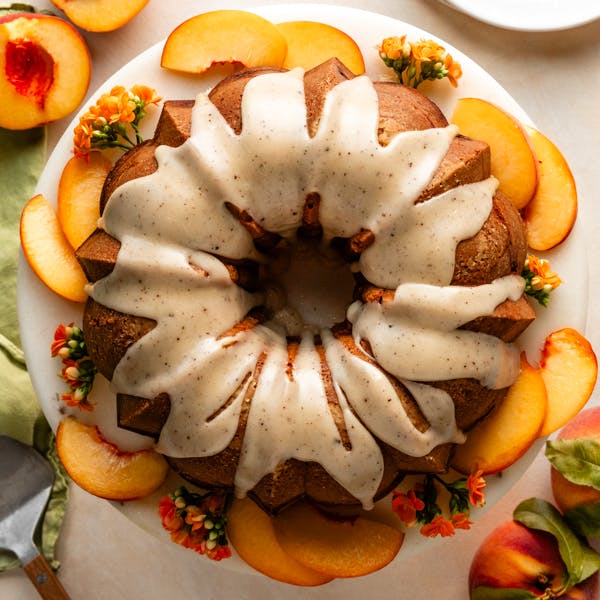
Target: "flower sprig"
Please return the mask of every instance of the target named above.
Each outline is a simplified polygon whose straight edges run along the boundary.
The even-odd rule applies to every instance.
[[[110,92],[100,96],[94,105],[90,106],[87,112],[80,117],[78,125],[74,128],[74,153],[76,157],[87,158],[92,150],[96,149],[117,148],[126,151],[143,141],[139,131],[139,124],[146,114],[146,107],[151,104],[157,104],[161,99],[152,88],[142,85],[135,85],[128,90],[122,86],[114,86]]]
[[[394,70],[402,84],[415,88],[427,80],[436,80],[447,78],[455,88],[458,84],[458,79],[463,75],[460,63],[456,62],[444,47],[431,40],[422,39],[414,43],[407,41],[407,35],[401,37],[393,36],[384,39],[379,48],[379,54],[386,66]]]
[[[97,369],[87,352],[82,330],[71,322],[69,325],[59,324],[54,334],[54,339],[51,346],[51,357],[61,357],[63,365],[61,376],[69,388],[69,392],[61,394],[61,399],[69,406],[76,406],[83,410],[93,411],[93,406],[89,401],[88,396],[92,388]]]
[[[170,532],[172,541],[217,561],[230,557],[231,553],[226,533],[227,514],[231,500],[231,495],[215,493],[198,494],[188,490],[185,486],[181,486],[174,492],[162,498],[159,504],[159,514],[161,518],[163,527]]]
[[[484,490],[486,484],[480,470],[465,478],[460,478],[452,482],[447,482],[437,475],[433,474],[426,475],[423,482],[418,484],[407,492],[394,491],[392,498],[392,509],[409,528],[421,525],[420,533],[426,537],[447,536],[454,535],[457,529],[470,529],[472,523],[469,519],[471,507],[479,507],[485,505]],[[440,489],[444,489],[450,496],[448,503],[448,516],[444,515],[438,499]]]
[[[549,260],[539,258],[533,255],[528,255],[522,272],[522,276],[525,280],[525,293],[536,299],[542,306],[547,306],[550,299],[550,293],[559,286],[563,282],[555,272],[551,271]]]

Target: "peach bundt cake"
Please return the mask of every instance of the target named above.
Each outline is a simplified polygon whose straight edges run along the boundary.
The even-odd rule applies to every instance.
[[[411,88],[354,76],[334,59],[308,72],[259,69],[233,74],[194,101],[166,102],[153,138],[123,156],[106,180],[101,201],[101,227],[78,249],[78,257],[91,283],[84,318],[84,333],[91,357],[116,390],[119,426],[156,438],[156,448],[184,478],[203,486],[235,489],[237,495],[250,494],[268,511],[275,512],[304,495],[319,503],[371,506],[407,473],[445,471],[453,446],[464,440],[464,432],[500,402],[519,371],[519,352],[512,343],[534,318],[520,275],[526,252],[524,229],[516,209],[496,191],[497,181],[491,176],[488,146],[458,135],[435,104]]]

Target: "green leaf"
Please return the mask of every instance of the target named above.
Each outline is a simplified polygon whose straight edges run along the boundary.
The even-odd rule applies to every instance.
[[[584,555],[583,566],[581,576],[581,581],[583,581],[595,573],[600,569],[600,554],[588,546],[582,545]]]
[[[13,3],[6,7],[0,7],[0,14],[23,13],[34,13],[36,9],[32,6],[27,4],[21,3]]]
[[[589,574],[584,577],[584,562],[587,567],[590,558],[587,554],[582,543],[571,529],[566,521],[555,507],[544,500],[531,498],[520,503],[516,508],[513,514],[515,520],[530,528],[547,532],[557,539],[560,555],[566,567],[567,575],[564,585],[567,589],[585,579]]]
[[[600,441],[589,438],[580,438],[569,440],[556,440],[547,442],[545,454],[553,467],[572,483],[580,485],[587,485],[600,490]]]
[[[563,515],[577,534],[587,537],[600,537],[600,503],[593,503],[595,504],[584,505],[574,508]]]
[[[495,588],[484,586],[479,586],[472,591],[471,596],[471,600],[526,600],[538,598],[535,594],[529,591],[515,588]]]

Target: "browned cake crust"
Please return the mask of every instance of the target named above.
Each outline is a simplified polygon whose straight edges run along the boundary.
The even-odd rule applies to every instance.
[[[478,234],[457,246],[453,285],[474,285],[487,283],[507,274],[520,273],[526,256],[525,232],[520,216],[507,199],[497,193],[490,216]],[[356,499],[330,477],[320,465],[291,459],[279,466],[274,473],[264,477],[251,493],[265,509],[273,513],[304,495],[323,504],[357,504]],[[86,305],[83,328],[90,354],[100,372],[109,379],[128,347],[155,326],[153,320],[121,314],[90,299]],[[114,190],[126,181],[149,174],[158,168],[153,154],[158,145],[178,146],[189,137],[193,101],[171,101],[165,103],[154,138],[136,147],[121,158],[106,179],[101,200],[101,211]],[[375,84],[380,106],[379,141],[385,146],[398,132],[447,126],[447,120],[435,104],[411,88],[387,82]],[[232,484],[242,444],[247,416],[264,357],[259,357],[246,394],[237,431],[228,447],[215,456],[206,458],[169,458],[170,463],[183,477],[201,485],[229,488]],[[457,136],[430,183],[417,201],[423,201],[458,185],[480,181],[490,176],[490,151],[485,143]],[[432,384],[449,393],[454,402],[458,427],[466,430],[482,418],[504,397],[506,390],[489,390],[470,378]],[[157,438],[169,414],[169,398],[167,389],[155,399],[147,399],[119,394],[117,400],[119,426]],[[450,444],[441,445],[422,458],[410,457],[379,441],[384,459],[384,474],[378,495],[386,494],[405,473],[443,472],[447,467],[452,448]],[[465,325],[465,329],[488,333],[509,342],[514,341],[536,316],[525,297],[515,302],[507,301],[497,307],[492,315],[480,317]],[[305,84],[308,128],[312,136],[316,132],[326,93],[339,83],[354,76],[335,59],[305,73]],[[119,242],[101,230],[96,230],[77,251],[77,256],[89,280],[93,282],[109,274],[113,269],[120,246]],[[244,86],[251,77],[275,69],[254,69],[228,77],[211,91],[210,98],[235,132],[241,132],[241,103]],[[244,212],[228,206],[244,225],[260,250],[269,253],[279,242],[279,236],[263,230]],[[369,230],[362,230],[350,238],[333,241],[348,261],[356,260],[375,238]],[[320,237],[318,194],[311,194],[306,201],[299,236]],[[232,280],[251,290],[258,283],[258,273],[251,261],[230,261],[226,261]],[[390,375],[385,373],[397,390],[410,417],[418,428],[425,429],[429,426],[407,389]],[[374,286],[358,275],[355,295],[367,302],[388,302],[394,293]],[[356,346],[348,323],[340,323],[333,328],[334,335],[361,359],[372,361]],[[242,331],[267,319],[265,312],[255,309],[237,328]],[[322,359],[322,375],[326,389],[331,388],[326,362]],[[297,341],[289,339],[289,360],[292,365]]]

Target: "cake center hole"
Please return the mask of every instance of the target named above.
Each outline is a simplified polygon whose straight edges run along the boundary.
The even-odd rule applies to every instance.
[[[278,320],[286,327],[288,335],[298,335],[305,328],[318,330],[323,327],[330,327],[345,320],[347,308],[352,301],[355,282],[349,264],[344,261],[338,252],[323,247],[318,241],[300,239],[267,268],[270,281],[266,286],[274,295],[281,294],[272,307]]]

